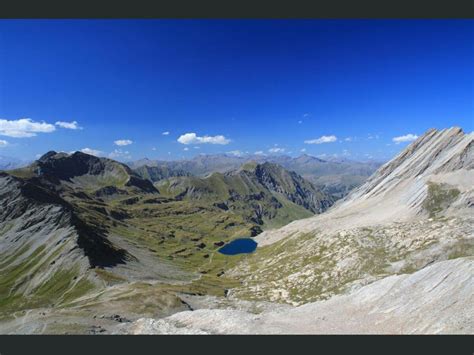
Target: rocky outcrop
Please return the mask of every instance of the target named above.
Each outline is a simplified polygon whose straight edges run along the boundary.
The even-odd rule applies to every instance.
[[[244,170],[240,173],[249,173],[256,177],[257,181],[271,191],[283,194],[289,200],[296,204],[301,206],[314,213],[321,213],[328,209],[334,202],[334,199],[323,193],[309,182],[293,171],[288,171],[278,165],[267,162],[263,164],[257,164],[253,170]]]

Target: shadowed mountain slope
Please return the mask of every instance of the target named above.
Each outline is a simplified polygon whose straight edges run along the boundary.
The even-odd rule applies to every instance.
[[[294,172],[290,172],[275,164],[269,163],[259,164],[252,162],[245,164],[239,169],[225,173],[214,173],[205,178],[191,177],[174,178],[162,182],[157,186],[165,193],[172,194],[180,199],[207,201],[224,210],[229,210],[243,215],[249,220],[260,225],[266,224],[272,226],[284,224],[291,220],[308,216],[325,211],[334,201],[331,197],[318,190],[310,183]]]

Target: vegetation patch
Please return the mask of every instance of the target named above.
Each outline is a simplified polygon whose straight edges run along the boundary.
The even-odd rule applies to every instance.
[[[429,181],[428,186],[428,193],[426,198],[423,203],[424,209],[428,211],[430,218],[435,218],[440,213],[450,206],[457,198],[461,192],[457,188],[452,188],[447,184],[437,184]]]

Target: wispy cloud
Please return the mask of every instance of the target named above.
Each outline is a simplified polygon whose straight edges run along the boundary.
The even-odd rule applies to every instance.
[[[15,138],[24,138],[33,137],[37,135],[37,133],[49,133],[55,131],[55,126],[51,124],[44,122],[36,122],[29,118],[21,118],[23,119],[13,120],[0,119],[0,135],[7,136]]]
[[[123,140],[118,140],[114,141],[114,144],[118,146],[125,146],[130,145],[134,142],[132,140],[126,139],[121,139]]]
[[[306,148],[303,148],[299,151],[303,153],[306,152]]]
[[[161,133],[163,134],[162,135],[166,136],[170,134],[170,132],[169,131],[165,131]]]
[[[242,151],[238,150],[235,150],[227,152],[228,154],[239,157],[245,154]]]
[[[343,141],[350,142],[354,139],[351,137],[347,137],[343,139],[345,140]]]
[[[102,151],[89,148],[84,148],[80,150],[83,153],[96,156],[99,157],[99,156],[103,156],[105,154]]]
[[[187,151],[189,151],[189,149],[190,148],[186,147],[182,150]]]
[[[214,144],[225,145],[229,144],[231,140],[222,135],[210,136],[199,136],[198,137],[196,133],[187,133],[180,136],[177,141],[182,144],[188,145],[189,144]]]
[[[0,140],[0,148],[5,147],[10,144],[5,140]]]
[[[328,136],[322,136],[319,138],[309,140],[305,140],[304,143],[309,144],[319,144],[335,142],[337,141],[337,137],[335,135],[332,135]]]
[[[255,151],[254,154],[257,155],[264,155],[266,154],[262,151]]]
[[[83,128],[79,126],[77,121],[67,122],[61,121],[59,121],[54,124],[57,126],[66,129],[76,130],[80,130],[83,129]]]
[[[271,147],[268,151],[271,153],[281,153],[285,152],[285,149],[284,148],[274,147],[272,149]]]
[[[120,149],[116,149],[108,155],[109,158],[117,160],[129,160],[132,158],[129,152],[130,151],[124,151]]]
[[[410,134],[412,133],[401,136],[395,137],[391,140],[397,144],[404,142],[410,142],[415,140],[419,137],[417,135],[413,134]]]

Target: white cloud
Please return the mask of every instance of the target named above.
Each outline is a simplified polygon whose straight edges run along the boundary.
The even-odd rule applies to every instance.
[[[54,124],[62,128],[74,130],[79,130],[83,128],[79,126],[77,121],[67,122],[61,121],[59,121]]]
[[[300,151],[304,153],[305,151],[306,153],[306,148],[302,148]]]
[[[272,149],[271,147],[268,151],[271,153],[282,153],[286,150],[284,148],[274,147]]]
[[[49,133],[55,131],[55,126],[51,124],[44,122],[36,122],[28,118],[21,118],[23,119],[13,120],[0,119],[0,135],[12,137],[17,138],[23,138],[32,137],[37,135],[37,133]]]
[[[370,140],[375,139],[379,139],[379,135],[378,134],[372,135],[374,134],[368,134],[368,138],[366,138]]]
[[[157,150],[156,147],[152,147],[151,149],[152,151],[156,151]]]
[[[80,150],[83,153],[96,156],[102,156],[104,153],[102,151],[89,148],[84,148]]]
[[[124,151],[120,149],[116,149],[108,155],[109,157],[109,158],[118,160],[118,159],[122,160],[123,159],[131,159],[131,156],[129,152],[128,151]]]
[[[189,149],[190,148],[186,147],[182,150],[187,151],[189,151]]]
[[[9,144],[8,142],[4,140],[0,140],[0,149],[1,147],[5,147]]]
[[[349,142],[350,142],[354,139],[351,137],[346,137],[344,140],[344,141]]]
[[[187,145],[190,144],[216,144],[225,145],[230,143],[230,139],[228,139],[224,136],[223,135],[211,136],[203,136],[201,137],[196,135],[196,133],[187,133],[185,134],[180,136],[177,141],[180,143]]]
[[[200,147],[199,146],[195,146],[192,148],[196,149],[200,149]]]
[[[235,150],[227,152],[228,154],[233,155],[239,157],[243,155],[244,153],[242,151],[238,150]]]
[[[170,134],[170,132],[168,131],[164,131],[166,132],[162,132],[162,135],[166,136]]]
[[[413,134],[410,133],[403,136],[401,136],[395,137],[391,140],[397,144],[401,143],[402,142],[410,142],[415,140],[419,137],[417,135]]]
[[[304,121],[300,120],[299,119],[298,124],[302,124],[302,122]]]
[[[318,144],[329,143],[337,141],[337,137],[333,135],[329,135],[331,136],[322,136],[319,138],[314,139],[310,140],[305,140],[304,143],[309,144]]]
[[[121,139],[123,140],[118,140],[114,141],[114,144],[118,146],[125,146],[130,145],[134,142],[132,140],[126,139]]]
[[[264,155],[266,154],[262,151],[255,151],[254,154],[257,155]]]

